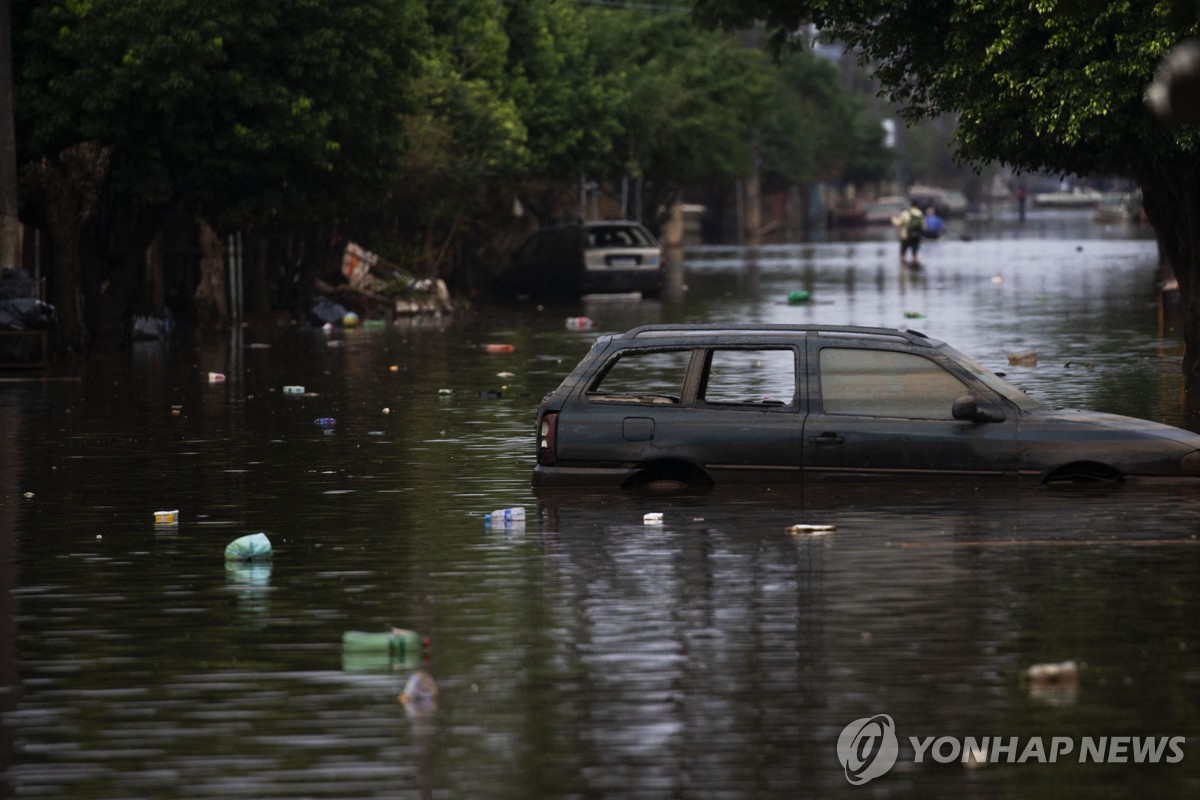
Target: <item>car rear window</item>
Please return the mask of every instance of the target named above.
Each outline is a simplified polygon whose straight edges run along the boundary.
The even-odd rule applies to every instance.
[[[822,349],[819,356],[821,401],[824,413],[917,419],[953,419],[952,410],[955,400],[966,392],[965,385],[936,362],[918,355],[894,351],[826,347]]]
[[[587,394],[589,400],[600,402],[667,403],[678,403],[682,395],[682,389],[692,354],[691,349],[628,352],[619,356],[597,381],[592,385]]]
[[[646,231],[639,226],[630,225],[626,226],[606,226],[587,229],[586,244],[587,249],[619,248],[624,247],[654,247],[655,243]]]

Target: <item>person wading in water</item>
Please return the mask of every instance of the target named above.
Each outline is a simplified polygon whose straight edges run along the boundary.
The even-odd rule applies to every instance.
[[[904,265],[906,254],[911,250],[911,265],[918,266],[918,253],[924,229],[924,216],[914,199],[908,209],[893,217],[891,222],[900,229],[900,261]]]

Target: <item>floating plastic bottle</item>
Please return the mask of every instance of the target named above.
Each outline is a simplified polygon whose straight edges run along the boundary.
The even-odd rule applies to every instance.
[[[396,665],[415,666],[420,660],[423,642],[418,633],[409,629],[393,628],[388,631],[376,632],[346,631],[342,636],[343,665],[345,669],[371,669],[386,668]]]
[[[337,422],[335,418],[329,417],[322,417],[314,420],[314,424],[323,428],[332,428],[336,426]]]
[[[517,523],[524,523],[525,519],[525,511],[524,507],[511,507],[513,508],[497,509],[484,516],[485,525],[495,526],[500,525],[508,526]]]
[[[810,292],[803,290],[796,290],[789,293],[787,297],[787,302],[790,304],[798,304],[807,303],[810,299]]]
[[[301,385],[285,385],[282,392],[286,395],[303,395],[305,392],[305,387]]]

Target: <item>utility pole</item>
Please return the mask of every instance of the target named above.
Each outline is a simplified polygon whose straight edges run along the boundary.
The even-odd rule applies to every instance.
[[[19,267],[20,256],[17,177],[16,170],[16,148],[14,114],[14,84],[12,47],[11,0],[0,0],[0,269]]]

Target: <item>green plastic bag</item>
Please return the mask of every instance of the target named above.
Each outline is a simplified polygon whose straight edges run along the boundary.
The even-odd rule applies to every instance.
[[[272,557],[272,547],[269,539],[263,532],[241,537],[229,543],[225,549],[225,559],[231,561],[258,561],[267,560]]]

